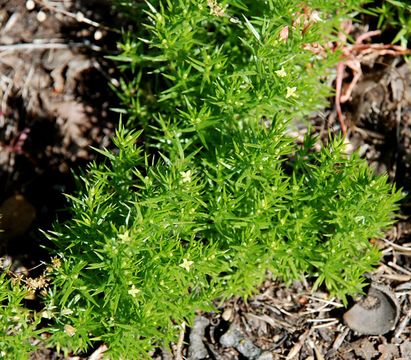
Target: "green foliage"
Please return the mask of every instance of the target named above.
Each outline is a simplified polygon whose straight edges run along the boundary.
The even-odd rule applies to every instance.
[[[78,194],[71,197],[72,221],[58,225],[49,235],[56,243],[60,260],[53,268],[53,283],[46,297],[46,312],[52,320],[50,343],[67,352],[85,350],[98,341],[108,343],[111,358],[144,358],[156,346],[168,345],[178,332],[182,323],[190,323],[195,310],[212,310],[212,301],[237,295],[250,296],[269,270],[275,277],[289,282],[307,275],[342,299],[362,290],[364,273],[378,263],[380,255],[368,242],[391,224],[401,194],[388,184],[386,175],[377,177],[357,155],[344,155],[344,141],[336,139],[318,153],[312,150],[313,138],[308,135],[302,148],[286,135],[289,122],[322,106],[330,90],[323,81],[339,56],[331,51],[320,55],[313,53],[312,46],[332,40],[341,20],[358,7],[359,1],[346,1],[343,10],[339,2],[327,0],[309,1],[304,11],[299,1],[155,1],[145,7],[145,29],[141,33],[128,35],[122,44],[123,54],[116,58],[126,67],[135,70],[135,79],[122,81],[121,96],[130,118],[126,127],[120,126],[115,138],[118,151],[97,150],[107,158],[103,164],[92,164],[81,179],[82,185]]]
[[[115,59],[123,62],[128,69],[135,69],[136,75],[131,81],[123,80],[120,95],[132,119],[145,130],[146,142],[152,146],[158,146],[158,139],[150,141],[151,136],[159,136],[157,131],[151,131],[152,126],[157,127],[158,123],[155,119],[161,116],[171,127],[170,131],[184,134],[197,147],[199,138],[204,145],[203,135],[211,137],[226,131],[230,134],[233,127],[254,126],[263,116],[287,118],[299,116],[322,106],[331,89],[318,83],[319,78],[324,79],[340,54],[329,49],[327,56],[318,56],[305,46],[318,43],[323,44],[332,39],[342,19],[361,2],[347,0],[347,9],[342,10],[340,3],[333,1],[311,1],[306,4],[309,8],[317,10],[321,21],[317,21],[314,15],[304,17],[301,1],[289,1],[223,1],[210,8],[205,1],[152,2],[145,30],[138,34],[138,40],[130,35],[121,46],[123,53]],[[289,30],[287,41],[281,39],[281,32],[287,26]],[[310,28],[304,32],[305,22]],[[218,17],[219,9],[224,15]]]
[[[33,344],[34,340],[38,337],[38,330],[35,329],[39,322],[39,318],[34,312],[27,309],[24,304],[24,300],[30,293],[26,286],[17,279],[8,277],[5,270],[0,276],[0,359],[28,359],[31,352],[36,348]]]
[[[378,28],[379,28],[386,32],[390,31],[394,31],[395,35],[393,38],[392,43],[398,43],[406,48],[408,46],[408,42],[411,35],[411,5],[408,0],[403,1],[393,0],[384,0],[379,7],[374,7],[371,9],[371,13],[378,16]]]
[[[188,322],[194,311],[211,309],[211,300],[239,295],[248,296],[263,279],[266,270],[285,280],[299,279],[302,274],[316,276],[318,285],[324,282],[330,292],[344,298],[361,290],[363,274],[379,261],[379,253],[368,242],[368,238],[381,235],[381,229],[392,223],[391,214],[400,195],[389,187],[386,177],[375,178],[365,163],[356,157],[348,158],[342,154],[343,143],[335,141],[330,148],[316,154],[299,153],[291,167],[292,176],[288,176],[282,159],[292,147],[279,129],[244,131],[233,134],[232,141],[216,147],[208,159],[190,153],[172,162],[166,156],[152,165],[135,144],[139,134],[120,129],[116,138],[121,150],[116,155],[106,152],[109,162],[105,165],[92,165],[84,178],[85,190],[72,200],[73,220],[64,226],[58,227],[53,237],[64,252],[60,267],[55,268],[55,289],[50,291],[50,303],[57,305],[61,312],[54,314],[61,329],[51,339],[56,345],[74,350],[85,350],[91,341],[103,341],[109,343],[114,359],[127,353],[134,358],[141,356],[161,341],[167,344],[177,332],[179,323]],[[68,324],[76,330],[74,334],[62,331]]]

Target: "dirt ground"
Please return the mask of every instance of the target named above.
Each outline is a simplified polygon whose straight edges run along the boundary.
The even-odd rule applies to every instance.
[[[110,141],[119,115],[109,110],[119,106],[117,98],[107,85],[117,86],[115,66],[103,57],[116,52],[116,41],[120,38],[117,29],[125,25],[121,16],[113,17],[101,1],[72,0],[48,1],[0,0],[0,211],[15,216],[4,216],[0,225],[5,231],[0,239],[0,251],[15,270],[26,273],[42,260],[48,260],[47,252],[41,248],[45,240],[37,228],[48,229],[56,219],[64,219],[65,194],[75,190],[72,173],[96,157],[90,147],[111,147]],[[183,329],[178,343],[172,345],[172,353],[161,348],[152,355],[156,359],[252,359],[259,360],[282,359],[411,359],[411,242],[410,201],[405,199],[399,221],[382,239],[374,240],[384,253],[382,264],[369,277],[372,283],[368,298],[360,304],[361,308],[347,314],[341,303],[321,291],[312,293],[310,279],[295,283],[290,287],[267,280],[261,287],[257,295],[247,301],[235,298],[223,304],[217,304],[218,311],[207,314],[198,314],[193,329]],[[400,54],[388,54],[374,50],[372,57],[352,50],[352,55],[359,60],[363,74],[353,88],[348,100],[341,104],[344,122],[347,126],[347,149],[357,149],[378,172],[387,171],[391,180],[408,192],[411,188],[411,67]],[[331,98],[330,108],[312,116],[311,122],[317,133],[326,141],[329,131],[339,131],[341,124]],[[363,316],[377,317],[386,316],[381,324],[375,324],[371,335],[360,335]],[[63,359],[54,350],[43,350],[33,354],[32,359]],[[70,359],[101,359],[102,347],[80,357],[73,355]],[[347,67],[342,74],[345,92],[355,76]],[[298,130],[297,137],[307,129],[303,126]]]
[[[2,227],[6,230],[0,241],[0,248],[6,249],[8,254],[27,267],[31,267],[46,254],[40,250],[39,243],[44,238],[34,229],[41,228],[50,228],[50,224],[58,217],[64,217],[64,213],[60,211],[65,205],[63,193],[71,193],[74,188],[72,172],[89,162],[95,155],[90,146],[101,147],[110,145],[110,139],[118,117],[108,109],[118,104],[116,96],[109,89],[107,83],[115,71],[113,65],[104,60],[103,56],[114,53],[119,34],[109,29],[120,29],[120,18],[107,17],[108,4],[102,7],[92,1],[37,1],[30,11],[30,3],[23,0],[0,0],[0,204],[3,200],[2,210],[19,209],[15,218],[3,218]],[[93,26],[85,21],[91,14]],[[103,20],[105,25],[97,25]]]

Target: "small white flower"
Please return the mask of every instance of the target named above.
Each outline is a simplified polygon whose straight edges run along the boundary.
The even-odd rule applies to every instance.
[[[275,71],[276,75],[282,78],[287,76],[287,74],[285,70],[284,71],[284,67],[283,67],[279,70]]]
[[[183,183],[187,183],[191,182],[192,179],[191,175],[192,177],[192,171],[190,170],[186,171],[184,171],[180,172],[181,178],[182,176],[182,181]]]
[[[190,270],[190,267],[195,263],[192,261],[190,261],[185,258],[183,259],[183,263],[179,265],[181,267],[188,271]]]
[[[287,98],[292,97],[297,97],[296,93],[297,87],[287,87],[287,92],[285,97]]]
[[[134,284],[133,284],[130,290],[128,290],[128,294],[129,294],[134,297],[136,297],[136,296],[140,291],[140,290],[136,288]]]
[[[44,310],[41,314],[41,317],[44,318],[48,319],[52,319],[53,317],[54,316],[52,311],[48,310]]]
[[[310,16],[310,20],[314,22],[314,23],[321,22],[323,21],[320,16],[320,13],[317,11],[313,11]]]
[[[118,237],[122,242],[130,242],[131,240],[131,238],[128,230],[126,230],[123,234],[119,234]]]
[[[63,308],[61,312],[61,315],[66,316],[72,315],[73,314],[73,310],[72,310],[68,308]]]

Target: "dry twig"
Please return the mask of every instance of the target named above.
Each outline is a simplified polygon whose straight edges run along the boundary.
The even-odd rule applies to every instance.
[[[298,341],[293,347],[288,354],[286,358],[286,360],[291,360],[297,356],[305,342],[306,342],[306,339],[310,336],[312,332],[312,328],[311,328],[307,330],[300,336]]]
[[[0,55],[0,56],[7,52],[7,53],[19,51],[47,50],[50,49],[60,49],[79,48],[86,47],[94,51],[100,51],[103,49],[98,46],[93,44],[89,44],[85,42],[77,43],[42,43],[34,42],[32,43],[22,43],[7,45],[0,45],[0,52],[4,53]]]
[[[179,337],[176,348],[176,352],[175,359],[178,360],[183,360],[182,350],[183,348],[184,338],[186,326],[186,324],[184,321],[181,325],[181,329]]]
[[[411,50],[399,46],[388,44],[363,44],[363,41],[372,37],[381,34],[380,30],[373,31],[367,32],[358,37],[354,45],[344,45],[342,48],[344,58],[337,66],[336,90],[335,101],[336,110],[343,134],[346,135],[347,129],[342,112],[341,104],[349,100],[351,96],[353,89],[360,79],[362,75],[361,63],[372,61],[378,57],[383,55],[400,56],[411,54]],[[352,70],[353,78],[349,84],[346,91],[342,93],[342,83],[344,75],[344,71],[347,66]],[[350,22],[347,26],[347,34],[351,31],[352,25]],[[346,40],[345,35],[343,35],[342,40]]]

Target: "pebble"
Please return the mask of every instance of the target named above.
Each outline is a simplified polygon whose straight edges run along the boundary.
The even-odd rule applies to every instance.
[[[35,2],[32,0],[28,0],[25,5],[27,10],[31,11],[32,10],[35,8]]]
[[[36,17],[39,22],[44,22],[47,18],[47,16],[45,12],[41,11],[38,12]]]
[[[258,359],[261,354],[261,349],[254,345],[250,339],[246,338],[240,329],[234,324],[232,324],[229,329],[225,334],[221,336],[220,340],[220,344],[224,347],[233,347],[241,353],[245,357],[251,359]]]

